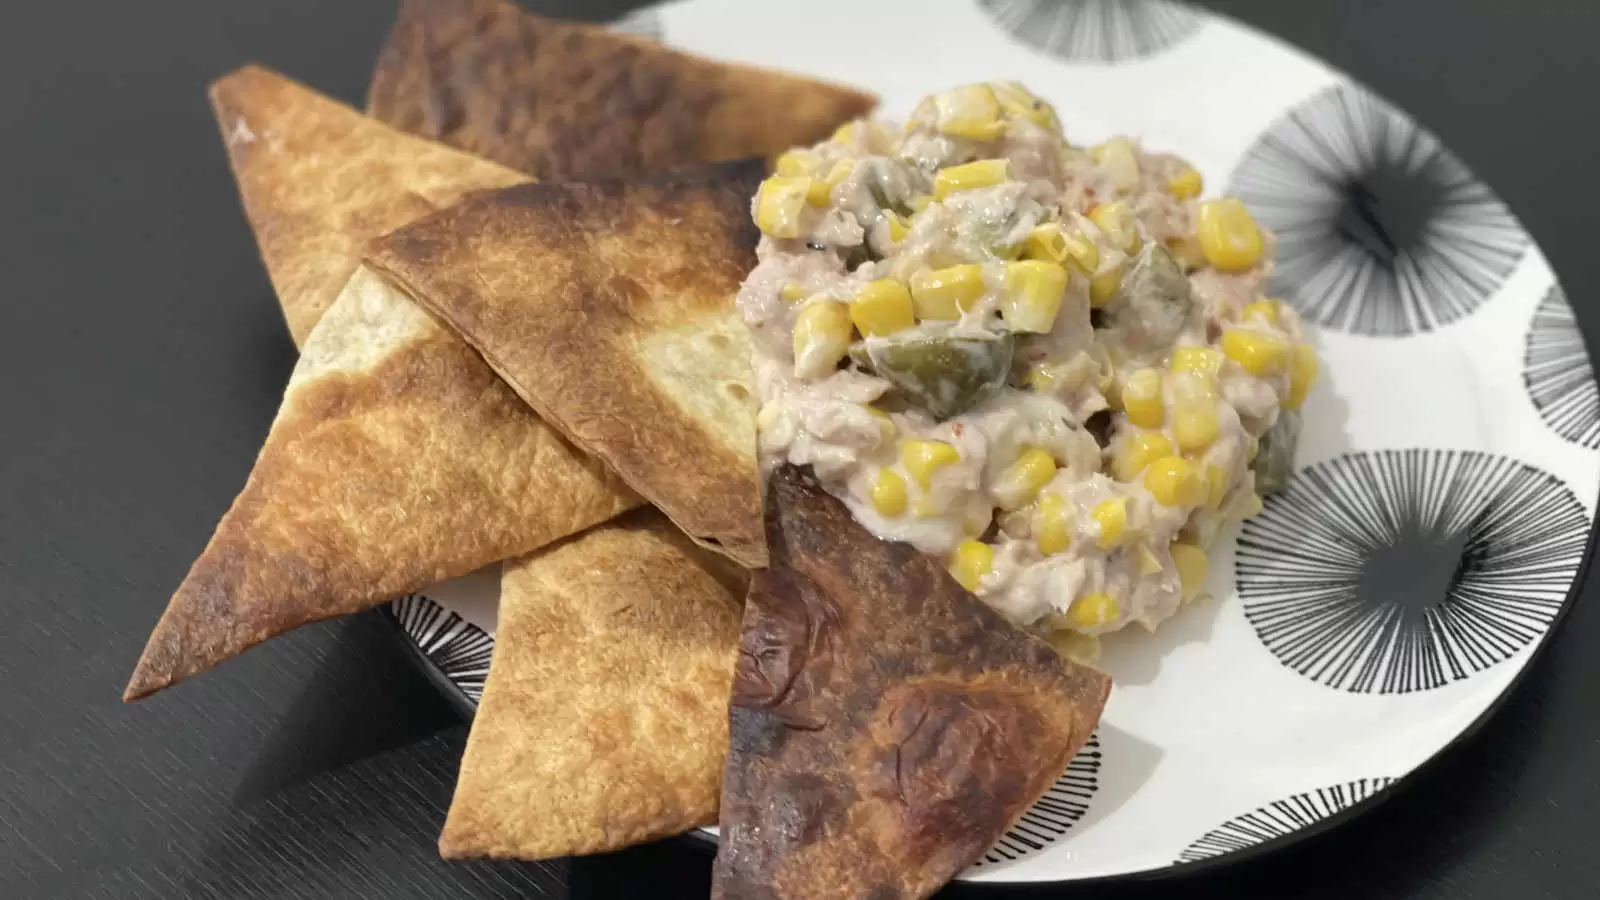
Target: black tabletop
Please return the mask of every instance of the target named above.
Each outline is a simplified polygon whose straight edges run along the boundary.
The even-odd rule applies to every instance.
[[[118,694],[161,607],[244,479],[295,358],[238,203],[202,89],[212,77],[254,59],[355,103],[394,10],[394,0],[179,0],[91,3],[62,1],[15,8],[0,36],[0,632],[0,898],[706,897],[709,856],[677,841],[598,858],[527,865],[443,864],[434,850],[466,727],[410,660],[389,624],[374,613],[301,630],[143,704],[123,707]],[[1272,900],[1586,898],[1600,895],[1600,671],[1600,590],[1591,579],[1573,613],[1503,709],[1479,732],[1408,781],[1387,804],[1326,834],[1259,860],[1162,883],[1056,889],[1044,897]],[[1404,3],[1231,0],[1209,5],[1291,40],[1362,78],[1439,133],[1516,211],[1558,270],[1594,347],[1600,268],[1591,220],[1600,136],[1591,93],[1600,82],[1600,6],[1584,0],[1408,0]],[[603,18],[629,3],[570,0],[537,8],[569,17]],[[774,15],[805,15],[805,4],[773,4]]]

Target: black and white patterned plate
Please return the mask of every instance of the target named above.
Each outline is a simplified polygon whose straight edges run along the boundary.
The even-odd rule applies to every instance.
[[[1212,188],[1237,193],[1280,237],[1275,289],[1315,324],[1325,376],[1307,401],[1297,480],[1239,533],[1221,541],[1212,565],[1213,602],[1175,618],[1154,635],[1121,634],[1108,641],[1105,662],[1117,685],[1098,733],[1049,794],[963,878],[987,882],[1055,882],[1190,868],[1246,855],[1322,828],[1366,806],[1483,719],[1509,689],[1570,604],[1587,557],[1600,477],[1600,393],[1573,314],[1540,252],[1495,193],[1407,115],[1324,65],[1246,28],[1164,0],[818,0],[774,30],[764,3],[684,0],[633,16],[628,27],[711,56],[816,74],[878,91],[886,116],[901,117],[924,92],[997,76],[1018,79],[1056,103],[1071,138],[1083,144],[1122,132],[1190,158]],[[497,577],[485,572],[400,601],[391,610],[431,670],[468,711],[481,691],[493,638]],[[884,54],[881,35],[893,32],[917,46],[961,48],[958,53]]]

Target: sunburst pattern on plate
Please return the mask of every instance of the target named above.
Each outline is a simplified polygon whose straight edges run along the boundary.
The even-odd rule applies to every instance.
[[[1236,168],[1229,188],[1279,240],[1273,286],[1311,320],[1329,328],[1375,336],[1399,336],[1436,329],[1472,313],[1501,286],[1529,245],[1528,237],[1503,203],[1436,139],[1376,95],[1349,84],[1329,88],[1290,110],[1257,140]]]
[[[1269,499],[1262,514],[1244,525],[1237,557],[1237,578],[1247,617],[1264,643],[1287,666],[1320,683],[1355,693],[1404,693],[1436,688],[1501,662],[1546,631],[1566,598],[1583,557],[1589,520],[1581,504],[1560,480],[1516,461],[1473,451],[1415,449],[1347,454],[1298,473],[1284,493]]]
[[[1527,338],[1524,360],[1524,382],[1531,400],[1548,426],[1565,439],[1590,449],[1600,449],[1600,390],[1574,313],[1559,285],[1554,285],[1538,306]]]
[[[1173,45],[1195,32],[1205,20],[1201,14],[1168,0],[979,0],[979,4],[1001,27],[1019,41],[1065,61],[1110,63],[1149,56]]]

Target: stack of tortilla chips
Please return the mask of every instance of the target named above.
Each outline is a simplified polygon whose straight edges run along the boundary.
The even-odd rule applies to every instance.
[[[1057,660],[1042,642],[1011,627],[924,558],[874,539],[800,472],[780,470],[762,508],[748,337],[731,301],[755,257],[748,207],[769,158],[870,112],[873,97],[808,79],[693,57],[629,35],[536,17],[503,0],[405,0],[369,87],[369,117],[259,66],[244,67],[212,85],[213,105],[245,209],[301,357],[250,478],[158,622],[124,696],[143,698],[296,626],[365,609],[497,562],[503,583],[493,660],[440,844],[445,856],[535,858],[604,851],[720,821],[725,834],[719,896],[809,897],[846,870],[857,882],[828,896],[924,896],[975,859],[1057,776],[1096,722],[1108,686],[1103,676]],[[775,842],[762,823],[813,815],[871,825],[804,829]],[[885,785],[873,753],[897,754],[900,784]],[[976,751],[988,768],[953,761]]]

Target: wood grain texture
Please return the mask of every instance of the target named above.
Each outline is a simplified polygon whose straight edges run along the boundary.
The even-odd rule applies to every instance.
[[[396,11],[391,0],[259,0],[251,3],[169,0],[162,3],[30,4],[22,26],[0,29],[1,244],[8,298],[0,314],[0,604],[0,882],[0,897],[24,900],[305,900],[372,895],[397,900],[706,898],[710,857],[677,843],[537,868],[444,864],[433,850],[464,732],[376,615],[305,628],[150,703],[125,709],[116,696],[150,624],[246,475],[296,359],[223,160],[203,86],[254,58],[351,103],[360,103],[378,46]],[[1022,893],[1043,900],[1571,900],[1600,894],[1600,860],[1591,848],[1600,818],[1600,594],[1590,582],[1568,623],[1501,714],[1359,822],[1254,864],[1165,884]],[[1594,3],[1421,0],[1397,4],[1228,0],[1216,8],[1284,35],[1359,75],[1430,125],[1513,206],[1556,266],[1594,344],[1600,269],[1592,250],[1593,161],[1600,125],[1573,111],[1574,86],[1600,83]],[[540,10],[600,17],[622,5],[602,0],[549,0]],[[1007,896],[958,887],[943,896],[966,900]]]

